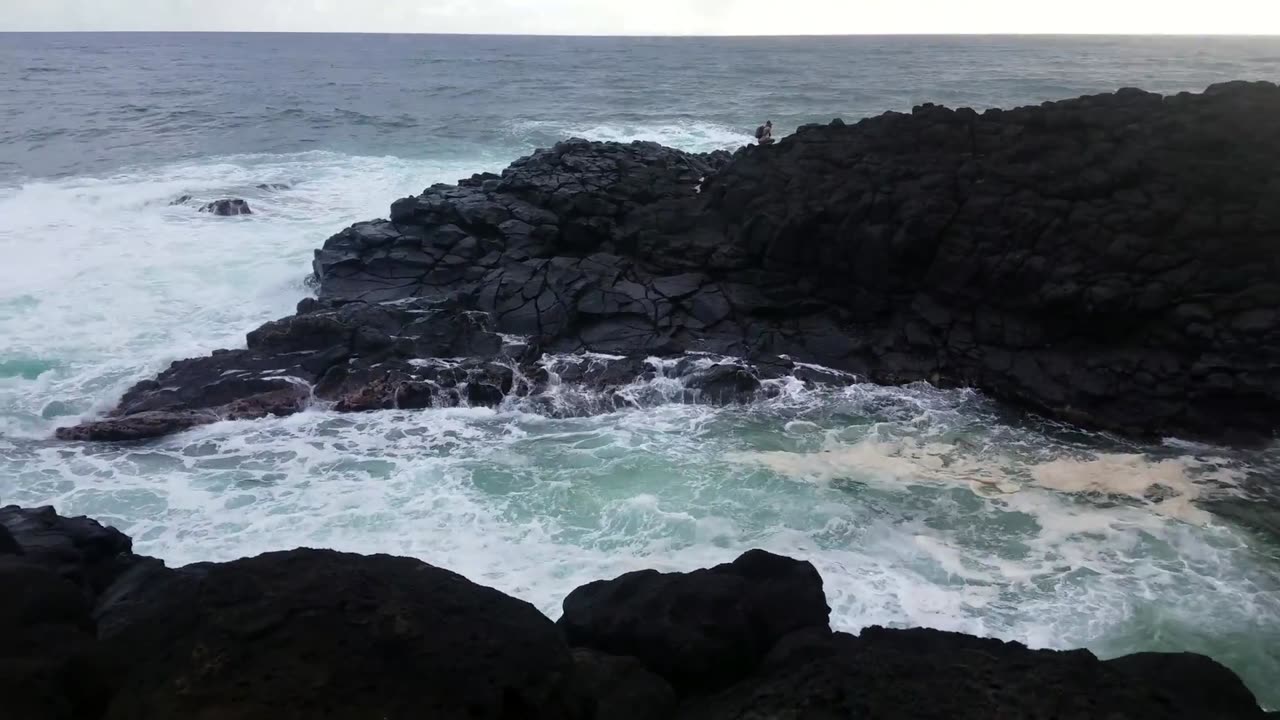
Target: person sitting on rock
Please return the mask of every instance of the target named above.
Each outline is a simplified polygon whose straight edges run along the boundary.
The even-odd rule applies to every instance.
[[[765,124],[756,129],[756,137],[758,144],[764,146],[773,144],[775,142],[772,136],[772,123],[769,119]]]

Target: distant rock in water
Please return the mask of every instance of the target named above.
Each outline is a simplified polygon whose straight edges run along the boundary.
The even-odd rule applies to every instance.
[[[188,203],[192,201],[193,197],[187,194],[184,194],[172,200],[169,204],[171,206],[183,205]]]
[[[220,216],[227,216],[248,215],[253,213],[247,201],[240,199],[222,199],[206,204],[200,208],[200,212],[205,212]]]
[[[652,144],[568,141],[516,161],[500,175],[485,173],[393,202],[388,220],[359,223],[331,237],[315,255],[316,298],[299,305],[298,313],[249,334],[248,347],[182,362],[127,392],[110,423],[137,413],[174,412],[173,432],[189,425],[189,414],[254,397],[285,376],[313,385],[316,397],[351,411],[475,402],[488,405],[551,384],[543,355],[592,353],[580,381],[609,392],[592,407],[605,413],[632,401],[615,378],[647,359],[716,356],[740,359],[686,368],[689,402],[741,402],[758,397],[778,371],[818,384],[847,375],[814,371],[814,364],[879,382],[972,386],[1023,408],[1088,427],[1147,437],[1178,435],[1233,443],[1272,438],[1280,422],[1280,194],[1273,160],[1280,155],[1280,88],[1270,83],[1230,83],[1168,97],[1132,90],[1010,110],[975,111],[926,105],[857,122],[807,126],[770,147],[695,155]],[[152,414],[146,432],[163,429]]]
[[[313,720],[317,718],[428,718],[484,720],[696,720],[882,718],[910,720],[989,720],[993,718],[1121,718],[1161,720],[1251,720],[1265,717],[1251,691],[1231,670],[1202,655],[1143,653],[1103,662],[1088,651],[1031,650],[1020,644],[924,629],[867,628],[857,635],[831,631],[822,577],[812,564],[754,549],[719,567],[683,573],[638,571],[568,591],[561,621],[555,624],[529,604],[417,559],[302,549],[171,569],[156,559],[133,554],[131,538],[88,518],[63,518],[49,508],[0,507],[0,679],[6,718],[112,720],[131,718],[235,718],[241,720]]]
[[[291,185],[287,183],[264,183],[256,185],[256,189],[267,191],[278,191],[291,189]]]

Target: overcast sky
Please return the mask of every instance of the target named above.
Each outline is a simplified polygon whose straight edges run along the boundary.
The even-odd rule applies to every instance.
[[[1280,34],[1280,0],[0,0],[0,30],[200,30],[575,34],[703,34],[1068,33]]]

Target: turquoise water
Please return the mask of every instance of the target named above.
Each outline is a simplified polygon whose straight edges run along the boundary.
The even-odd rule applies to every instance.
[[[762,547],[811,560],[822,570],[837,626],[924,625],[1112,655],[1150,649],[1203,651],[1235,668],[1270,707],[1280,700],[1280,546],[1269,488],[1280,478],[1280,451],[1228,451],[1176,442],[1140,446],[1017,417],[971,392],[867,386],[818,393],[784,384],[775,398],[744,407],[716,408],[663,403],[669,380],[636,389],[648,406],[591,418],[554,419],[523,406],[343,416],[320,411],[259,423],[224,423],[139,446],[54,443],[52,429],[110,407],[126,387],[177,359],[243,343],[244,332],[293,310],[314,248],[347,223],[385,214],[391,199],[479,171],[499,169],[519,153],[573,133],[606,139],[651,138],[696,151],[737,146],[766,111],[780,125],[869,113],[926,99],[981,106],[1012,104],[1135,84],[1162,90],[1195,89],[1221,78],[1266,76],[1280,56],[1275,41],[906,39],[661,41],[115,36],[27,36],[0,46],[0,145],[18,150],[0,157],[0,481],[0,502],[43,504],[108,520],[135,537],[137,550],[180,564],[303,545],[415,555],[529,600],[553,616],[568,589],[642,566],[686,569],[729,560],[747,547]],[[168,203],[179,195],[247,197],[256,215],[220,221]],[[792,74],[807,71],[784,92],[742,79],[754,72]]]

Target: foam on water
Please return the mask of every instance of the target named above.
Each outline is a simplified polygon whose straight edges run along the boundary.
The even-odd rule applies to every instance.
[[[388,158],[364,158],[317,152],[290,156],[237,156],[203,164],[184,164],[136,170],[111,177],[38,181],[0,190],[0,318],[0,369],[0,432],[8,436],[46,437],[56,423],[104,408],[130,383],[173,360],[243,343],[243,334],[265,321],[288,313],[306,291],[302,284],[313,249],[348,223],[386,214],[389,199],[416,192],[432,182],[454,180],[475,170],[474,163],[450,166]],[[255,215],[222,219],[196,212],[196,204],[225,197],[248,198]],[[288,189],[260,191],[257,184],[287,183]],[[170,205],[183,194],[194,197],[190,204]]]
[[[346,415],[318,409],[278,420],[221,423],[143,445],[62,444],[49,439],[53,427],[110,405],[125,387],[175,359],[242,344],[245,331],[289,311],[306,292],[302,284],[313,248],[349,222],[385,214],[390,199],[490,167],[309,153],[285,156],[241,156],[127,172],[114,177],[32,182],[0,192],[0,416],[0,501],[55,505],[63,512],[98,516],[134,536],[137,549],[180,565],[303,545],[417,556],[524,598],[554,616],[566,591],[584,582],[644,567],[687,569],[723,562],[754,546],[811,559],[823,574],[836,626],[852,630],[872,624],[922,625],[1016,639],[1038,646],[1089,646],[1109,655],[1140,649],[1199,649],[1232,664],[1270,704],[1280,704],[1280,691],[1266,682],[1280,673],[1280,582],[1274,546],[1207,513],[1205,504],[1236,492],[1258,458],[1200,447],[1148,447],[1012,421],[972,391],[863,386],[817,391],[792,378],[771,380],[755,404],[723,408],[702,405],[677,374],[678,361],[653,359],[646,374],[609,398],[556,378],[569,364],[607,359],[547,357],[552,388],[540,402],[511,400],[498,411],[472,408]],[[198,200],[245,196],[257,214],[246,218],[214,218],[168,202],[186,193]],[[711,150],[731,138],[698,128],[681,130],[691,150]],[[696,369],[719,361],[709,356],[688,361]],[[287,183],[288,190],[257,190],[261,183]]]
[[[513,132],[519,136],[549,136],[559,139],[579,137],[591,140],[618,142],[647,141],[680,148],[692,152],[709,152],[717,150],[735,150],[754,141],[754,135],[746,128],[736,128],[717,123],[691,120],[677,122],[584,124],[560,121],[521,121],[513,124]]]
[[[1028,461],[997,452],[974,453],[957,443],[923,441],[912,436],[888,438],[873,434],[853,443],[839,442],[840,431],[827,436],[828,444],[817,452],[768,451],[729,454],[727,461],[761,465],[784,476],[827,483],[845,481],[872,483],[967,483],[976,493],[1016,493],[1028,487],[1108,498],[1123,498],[1164,516],[1199,525],[1209,524],[1212,516],[1194,502],[1209,494],[1226,495],[1242,480],[1243,471],[1226,458],[1183,456],[1156,460],[1141,454],[1102,453],[1081,458],[1068,455],[1045,461]],[[807,433],[821,430],[810,423],[792,423],[785,429],[795,433],[799,424]]]

